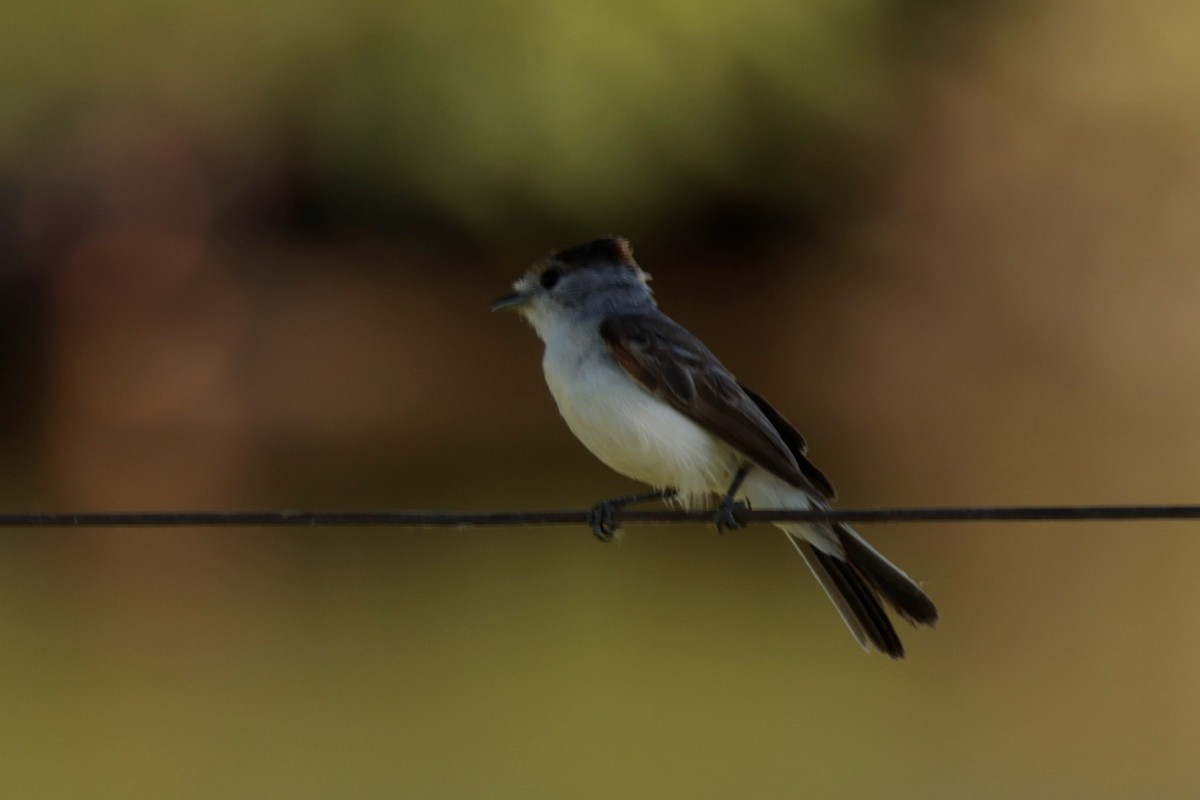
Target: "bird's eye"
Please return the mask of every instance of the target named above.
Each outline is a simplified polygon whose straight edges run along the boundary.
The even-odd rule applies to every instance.
[[[543,288],[549,290],[555,286],[561,277],[561,271],[557,268],[549,268],[542,273],[540,277],[540,283]]]

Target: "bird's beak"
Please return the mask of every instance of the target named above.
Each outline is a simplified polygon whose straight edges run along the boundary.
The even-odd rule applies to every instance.
[[[516,310],[527,304],[532,299],[531,295],[517,291],[500,298],[491,304],[491,311],[512,310]]]

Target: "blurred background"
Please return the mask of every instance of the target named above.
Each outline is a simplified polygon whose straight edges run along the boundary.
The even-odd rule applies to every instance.
[[[947,3],[922,0],[558,3],[458,1],[3,3],[0,23],[0,511],[493,509],[577,508],[637,488],[597,463],[566,431],[540,378],[540,343],[517,319],[487,310],[527,266],[555,249],[611,232],[630,236],[664,307],[798,424],[847,505],[1200,502],[1200,269],[1199,5],[1175,0]],[[783,536],[765,525],[718,537],[710,527],[637,528],[603,547],[583,529],[2,531],[0,546],[0,795],[17,798],[646,797],[1194,798],[1200,789],[1200,525],[1189,523],[864,526],[879,547],[925,584],[944,612],[937,631],[903,630],[910,656],[901,664],[861,653]]]

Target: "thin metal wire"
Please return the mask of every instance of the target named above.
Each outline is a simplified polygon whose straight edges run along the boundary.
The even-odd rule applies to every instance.
[[[331,512],[281,511],[213,512],[27,513],[0,514],[0,528],[167,527],[344,527],[355,526],[441,528],[589,525],[587,511],[440,512],[432,511]],[[1151,520],[1200,520],[1200,505],[1118,505],[1074,506],[934,507],[808,510],[739,510],[736,517],[743,523],[789,521],[835,521],[880,523],[993,521],[998,522]],[[620,510],[616,516],[621,523],[662,524],[713,522],[713,511],[651,510]]]

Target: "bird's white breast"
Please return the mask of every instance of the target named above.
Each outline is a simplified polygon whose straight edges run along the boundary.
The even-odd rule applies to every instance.
[[[615,471],[654,486],[676,488],[685,499],[714,492],[723,493],[738,465],[738,455],[727,445],[645,389],[616,362],[593,325],[555,330],[542,338],[547,342],[543,365],[546,381],[563,417],[574,435],[594,454]]]

